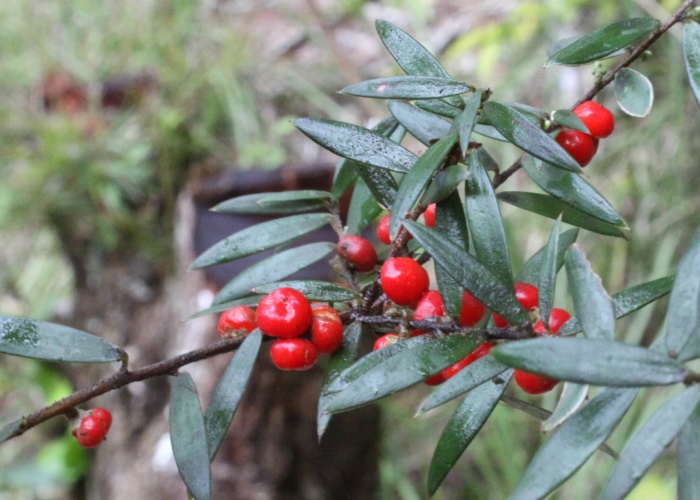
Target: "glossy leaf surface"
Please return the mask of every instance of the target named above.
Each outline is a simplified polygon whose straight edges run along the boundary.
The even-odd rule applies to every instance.
[[[290,280],[266,284],[254,288],[253,291],[260,294],[268,294],[279,288],[286,287],[301,291],[308,300],[324,302],[348,301],[356,299],[360,296],[357,293],[350,289],[337,284],[318,280]]]
[[[412,104],[400,101],[391,101],[388,106],[391,113],[408,132],[425,145],[431,145],[434,141],[439,139],[448,134],[450,130],[450,123],[430,112],[424,110]]]
[[[383,211],[382,207],[378,204],[364,179],[358,179],[356,183],[353,191],[347,218],[347,233],[353,235],[358,235]]]
[[[589,386],[585,384],[578,384],[566,382],[563,389],[554,411],[541,426],[543,432],[549,432],[559,426],[569,418],[585,403],[588,392]]]
[[[441,98],[464,93],[468,91],[470,87],[464,83],[449,78],[425,76],[409,76],[404,76],[381,78],[364,81],[344,88],[340,92],[345,94],[363,97],[386,99],[404,99],[408,100]]]
[[[649,79],[642,74],[629,68],[621,68],[619,72],[615,75],[614,85],[615,93],[618,105],[622,111],[631,116],[642,118],[648,116],[651,111],[654,99],[654,94],[653,87]]]
[[[589,134],[590,132],[586,126],[577,115],[570,110],[566,109],[560,109],[553,112],[552,117],[552,121],[560,125],[583,132]]]
[[[469,174],[465,164],[459,163],[441,171],[435,176],[425,192],[422,201],[424,206],[441,201],[448,197],[458,186],[468,178]]]
[[[561,219],[561,216],[555,223],[552,229],[545,251],[539,275],[538,285],[538,289],[540,316],[543,324],[548,325],[551,311],[553,305],[556,279],[558,269],[557,264],[558,252],[559,242],[558,244]]]
[[[476,121],[481,104],[482,98],[482,90],[478,90],[469,97],[464,100],[465,106],[463,111],[455,121],[456,127],[459,133],[459,142],[463,157],[466,157],[472,132]]]
[[[690,340],[700,337],[700,228],[695,234],[679,265],[675,282],[672,289],[666,320],[667,324],[666,331],[666,347],[671,356],[679,355]],[[696,355],[697,351],[691,344],[692,351],[684,354]]]
[[[287,214],[327,208],[331,196],[328,192],[316,190],[300,190],[296,191],[259,193],[241,196],[225,201],[211,209],[216,212],[246,214]]]
[[[521,282],[525,282],[537,286],[539,281],[539,275],[545,255],[547,247],[545,246],[534,254],[523,266],[516,277],[516,281]],[[576,240],[578,235],[579,229],[571,229],[561,233],[558,239],[556,267],[557,273],[564,264],[564,257],[569,248]]]

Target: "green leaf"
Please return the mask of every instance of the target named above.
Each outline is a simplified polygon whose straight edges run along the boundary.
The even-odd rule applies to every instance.
[[[357,180],[352,196],[348,212],[347,227],[348,234],[355,235],[359,234],[383,211],[382,207],[378,204],[363,178]]]
[[[456,190],[457,186],[468,178],[469,172],[464,164],[459,163],[448,167],[437,174],[427,188],[423,196],[422,203],[424,206],[444,200],[452,193]]]
[[[477,259],[483,263],[488,262],[490,269],[499,279],[503,283],[512,290],[513,284],[511,262],[499,206],[490,179],[483,166],[477,154],[471,154],[468,159],[470,177],[465,183],[465,195],[464,210],[468,222]]]
[[[352,382],[334,397],[327,407],[328,411],[335,413],[352,409],[372,402],[412,386],[458,361],[475,349],[478,343],[476,339],[454,334],[443,338],[435,339],[403,351],[389,358],[375,366]]]
[[[469,247],[468,231],[461,199],[458,192],[454,191],[446,198],[437,204],[435,226],[436,231],[447,236],[467,251]],[[435,264],[435,271],[436,281],[446,309],[451,316],[458,318],[461,312],[463,293],[463,289],[440,264]]]
[[[335,249],[335,245],[328,242],[319,242],[288,249],[265,259],[251,266],[239,274],[225,285],[216,296],[213,304],[217,305],[249,295],[251,289],[257,286],[270,283],[284,278],[322,259],[332,253]]]
[[[263,295],[255,295],[222,303],[197,312],[190,317],[190,319],[195,319],[207,315],[219,313],[240,305],[257,306],[259,302],[263,297]]]
[[[46,322],[14,317],[0,317],[0,353],[49,361],[79,363],[101,363],[119,361],[125,356],[124,352],[120,348],[97,337],[88,333],[62,325]]]
[[[359,174],[378,202],[387,209],[392,206],[398,190],[398,185],[391,172],[383,169],[370,167],[358,163],[352,162]]]
[[[549,432],[559,426],[574,414],[585,402],[587,397],[589,386],[585,384],[577,384],[566,381],[557,405],[551,415],[543,423],[541,427],[543,432]]]
[[[240,401],[247,386],[250,375],[259,352],[262,340],[262,332],[258,329],[254,329],[245,339],[236,352],[219,381],[215,389],[204,415],[204,426],[208,445],[209,461],[213,460],[234,416]]]
[[[549,115],[546,112],[535,107],[519,103],[501,103],[521,113],[523,117],[539,128],[543,127],[546,120],[550,119]],[[492,126],[494,125],[489,116],[490,115],[482,114],[478,118],[478,124],[486,126]]]
[[[328,150],[340,156],[371,166],[398,172],[407,172],[411,169],[417,158],[413,153],[391,140],[367,129],[352,124],[329,120],[305,118],[298,118],[293,123],[298,129],[316,143]]]
[[[683,353],[683,359],[690,359],[689,355],[693,356],[699,351],[693,347],[689,352],[683,352],[684,347],[689,344],[690,339],[700,338],[700,272],[700,228],[695,233],[679,265],[675,282],[672,288],[666,320],[666,344],[667,350],[671,356],[675,357]]]
[[[0,431],[0,444],[1,444],[8,440],[10,436],[21,429],[25,421],[24,418],[20,418],[4,426]]]
[[[390,232],[391,240],[395,239],[405,217],[410,213],[423,191],[445,159],[457,140],[457,134],[449,134],[427,149],[404,178],[400,185],[393,205],[391,209]]]
[[[567,109],[561,109],[553,112],[552,117],[552,121],[560,125],[589,134],[590,133],[588,129],[581,119],[572,111]]]
[[[435,141],[448,134],[450,130],[450,123],[430,112],[421,109],[409,103],[400,101],[391,101],[388,106],[391,113],[402,126],[406,128],[408,132],[425,145],[430,145]]]
[[[479,110],[481,106],[482,96],[482,90],[476,90],[473,95],[468,98],[464,99],[465,105],[463,112],[458,117],[455,121],[459,135],[460,146],[463,157],[466,157],[468,151],[471,135],[475,125]]]
[[[321,394],[318,401],[317,420],[317,431],[318,439],[321,439],[326,430],[332,415],[325,410],[335,394],[329,394],[328,389],[332,382],[346,369],[353,363],[357,355],[362,329],[362,323],[352,323],[345,329],[342,346],[332,354],[326,367],[325,373],[321,388]]]
[[[430,466],[427,485],[428,495],[432,496],[457,461],[480,430],[492,412],[505,389],[512,373],[498,383],[492,382],[487,382],[472,390],[465,398],[448,422],[437,444]]]
[[[496,274],[467,252],[468,251],[443,233],[439,233],[418,223],[406,221],[405,226],[415,238],[433,257],[436,263],[443,267],[460,285],[490,309],[504,318],[512,325],[526,325],[529,321],[527,314],[514,296],[512,287],[502,281]]]
[[[601,496],[601,500],[612,500],[626,497],[646,472],[679,433],[681,429],[698,405],[700,398],[700,388],[696,385],[685,390],[667,402],[652,415],[630,440],[617,461],[607,484]]]
[[[503,142],[509,142],[509,140],[492,126],[490,125],[484,125],[477,123],[474,127],[474,133],[478,134],[482,136]]]
[[[523,166],[530,177],[539,187],[554,197],[588,215],[607,223],[624,229],[628,228],[624,220],[603,196],[591,185],[580,176],[564,171],[553,166],[527,156],[522,162]]]
[[[463,369],[439,386],[430,395],[423,403],[420,408],[418,413],[421,414],[442,405],[498,376],[501,381],[511,378],[509,374],[507,377],[499,376],[510,368],[504,365],[492,357],[488,355],[478,359]]]
[[[415,103],[416,106],[428,112],[448,118],[456,118],[461,112],[461,108],[456,105],[449,104],[441,100],[433,99],[435,100],[420,100]]]
[[[556,379],[594,385],[625,387],[638,387],[652,385],[665,385],[682,382],[688,373],[682,364],[660,353],[644,348],[607,340],[570,337],[543,337],[502,344],[490,351],[495,358],[505,364],[522,370]]]
[[[678,470],[678,496],[679,500],[694,500],[700,497],[700,476],[697,472],[697,466],[700,461],[700,406],[696,405],[693,412],[683,427],[678,438],[677,448]]]
[[[545,497],[576,471],[605,440],[617,425],[632,403],[638,392],[636,389],[606,388],[598,394],[579,411],[560,426],[551,437],[538,451],[529,464],[515,490],[511,495],[511,500],[521,500]]]
[[[287,214],[328,208],[328,202],[331,198],[331,194],[325,191],[313,190],[299,190],[294,191],[259,193],[241,196],[223,202],[215,206],[211,211],[226,213],[249,214]]]
[[[335,200],[339,200],[348,189],[353,185],[358,177],[358,172],[353,166],[352,162],[343,158],[338,161],[330,193]]]
[[[576,161],[553,139],[537,125],[531,122],[522,112],[510,105],[499,101],[489,101],[483,105],[483,113],[496,129],[512,143],[532,155],[559,168],[580,174],[582,170]]]
[[[462,94],[470,90],[469,86],[465,83],[448,78],[424,76],[397,76],[368,80],[344,88],[340,92],[345,94],[363,97],[386,99],[405,99],[409,100],[420,99],[430,99]]]
[[[252,289],[255,293],[264,294],[268,294],[277,289],[285,287],[294,289],[300,291],[309,301],[330,302],[342,302],[354,300],[359,298],[359,294],[348,288],[332,283],[316,280],[293,280],[289,281],[282,281],[258,286]]]
[[[689,22],[684,25],[683,32],[683,46],[685,62],[690,84],[697,102],[700,106],[700,25],[696,22]]]
[[[545,66],[558,65],[579,65],[603,59],[611,54],[632,44],[636,41],[649,34],[660,26],[660,22],[654,18],[631,18],[602,27],[580,38],[562,49],[550,57]]]
[[[526,192],[500,192],[497,196],[500,200],[525,210],[553,219],[557,219],[559,215],[563,213],[563,222],[597,233],[626,239],[625,234],[616,227],[592,217],[561,201],[550,196],[536,193]]]
[[[250,226],[222,240],[208,249],[197,258],[191,266],[191,269],[198,269],[222,263],[231,261],[275,247],[291,241],[331,223],[333,217],[329,214],[313,213],[282,218]]]
[[[559,236],[561,219],[561,215],[556,221],[552,229],[546,248],[539,275],[539,279],[538,283],[540,316],[544,325],[548,325],[551,311],[553,305],[556,279],[558,270],[557,263],[559,243]]]
[[[539,282],[539,274],[544,260],[547,247],[545,246],[534,254],[523,266],[516,277],[516,281],[528,283],[537,286]],[[579,229],[570,229],[561,234],[559,238],[557,250],[556,269],[558,272],[564,264],[565,255],[569,248],[576,240],[578,235]]]
[[[629,68],[621,68],[615,76],[614,83],[615,93],[618,105],[622,111],[631,116],[643,118],[649,115],[653,104],[654,96],[653,86],[647,77],[640,73]]]
[[[547,56],[550,57],[581,38],[580,36],[571,36],[559,40],[552,44],[547,50]],[[616,57],[620,55],[623,55],[628,52],[624,49],[620,49],[599,59],[600,60]]]
[[[191,495],[198,500],[211,498],[211,476],[209,455],[203,417],[200,405],[196,387],[190,375],[186,373],[181,373],[177,376],[170,376],[171,393],[169,415],[171,444],[176,463],[181,476]]]
[[[593,271],[583,252],[577,245],[573,245],[565,257],[568,281],[570,285],[576,315],[580,322],[584,333],[588,338],[613,340],[615,332],[615,314],[612,299],[604,288],[600,279]]]

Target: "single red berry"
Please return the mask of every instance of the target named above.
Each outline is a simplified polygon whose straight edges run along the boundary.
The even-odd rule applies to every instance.
[[[112,422],[112,417],[110,412],[102,408],[96,408],[86,412],[81,412],[81,416],[79,422],[76,427],[72,430],[72,434],[76,437],[80,445],[86,447],[91,448],[97,446],[104,440]]]
[[[552,390],[560,381],[538,375],[525,372],[516,369],[514,373],[514,378],[517,384],[526,392],[530,394],[541,394]]]
[[[435,374],[433,375],[424,381],[424,385],[425,384],[429,386],[436,386],[442,384],[445,380],[443,376],[443,372],[442,371]]]
[[[340,316],[336,310],[329,306],[320,306],[312,308],[312,315],[311,338],[318,352],[326,354],[329,354],[337,350],[343,344],[343,325]]]
[[[344,259],[354,266],[357,271],[362,272],[367,272],[373,270],[377,263],[377,254],[373,245],[365,239],[359,236],[350,235],[342,237],[336,246],[338,254]]]
[[[395,344],[398,340],[398,334],[385,334],[376,340],[373,346],[374,351],[381,349],[389,345]]]
[[[487,342],[483,342],[471,353],[461,360],[429,378],[424,381],[425,384],[431,386],[439,385],[452,377],[467,366],[478,359],[487,355],[494,346]]]
[[[534,286],[527,283],[519,282],[515,282],[515,296],[524,308],[528,311],[530,311],[537,307],[538,307],[539,301],[538,289]],[[494,313],[494,322],[497,327],[504,327],[508,325],[508,323],[505,319]]]
[[[486,313],[486,307],[472,295],[468,291],[464,291],[462,301],[460,316],[460,324],[464,326],[471,327],[477,324],[483,318]]]
[[[391,244],[390,233],[390,213],[381,218],[378,224],[377,229],[377,234],[379,238],[383,243],[388,245]]]
[[[380,278],[383,289],[387,296],[395,303],[401,305],[408,305],[417,302],[428,289],[429,283],[429,277],[427,271],[413,259],[406,257],[395,257],[387,260],[382,267]]]
[[[445,310],[442,298],[439,291],[429,290],[421,297],[414,312],[413,319],[417,321],[429,318],[445,316]],[[425,331],[417,330],[413,330],[411,336],[413,337],[428,333]]]
[[[262,299],[257,307],[257,319],[258,325],[262,332],[270,336],[289,338],[299,337],[310,328],[312,320],[312,311],[310,303],[302,293],[290,288],[279,288]]]
[[[317,349],[312,342],[299,338],[289,338],[277,340],[271,345],[270,354],[273,362],[280,370],[287,370],[302,371],[310,369],[315,363],[317,358]]]
[[[596,147],[591,136],[577,130],[571,129],[563,129],[557,136],[555,140],[566,151],[584,168],[589,163],[595,154]]]
[[[218,331],[220,336],[224,338],[234,338],[249,333],[257,327],[256,316],[255,312],[249,306],[241,305],[232,308],[222,313],[219,318],[218,325]]]
[[[605,107],[593,101],[586,101],[575,108],[573,111],[581,120],[585,124],[589,131],[591,136],[598,138],[604,138],[609,136],[614,130],[615,123],[613,114]]]
[[[428,205],[428,206],[423,214],[426,226],[432,228],[435,226],[436,208],[436,203]]]
[[[549,322],[550,328],[552,334],[557,334],[560,329],[572,316],[566,311],[558,308],[554,308],[551,310]],[[537,333],[546,333],[546,330],[542,321],[540,320],[534,325],[534,331]]]

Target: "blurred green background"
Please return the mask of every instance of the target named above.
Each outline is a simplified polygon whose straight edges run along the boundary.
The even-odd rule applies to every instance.
[[[177,193],[190,180],[209,171],[225,168],[275,168],[290,162],[309,162],[330,157],[292,129],[291,116],[329,117],[364,125],[387,114],[382,103],[336,95],[334,91],[358,80],[400,73],[374,32],[373,21],[380,17],[401,26],[439,56],[453,76],[492,89],[496,98],[521,102],[549,110],[570,106],[595,82],[590,67],[542,69],[549,44],[626,17],[649,15],[664,20],[680,1],[509,0],[504,2],[436,0],[342,1],[190,1],[6,0],[0,4],[0,239],[0,314],[50,319],[70,313],[75,279],[69,264],[74,255],[60,244],[67,241],[88,249],[87,271],[112,252],[135,252],[166,267],[172,263],[172,218]],[[655,84],[655,107],[644,121],[621,115],[608,88],[600,96],[617,117],[616,133],[604,142],[584,175],[621,211],[632,230],[628,242],[584,232],[578,239],[610,293],[673,273],[679,257],[698,222],[698,109],[687,84],[678,32],[674,30],[653,47],[652,56],[633,65]],[[505,498],[543,438],[537,419],[501,405],[434,498]],[[383,402],[384,436],[381,475],[381,498],[423,499],[428,464],[437,439],[455,406],[449,405],[416,419],[412,416],[425,391],[422,387]],[[87,471],[88,457],[72,443],[62,422],[54,422],[0,447],[0,499],[57,498]],[[0,365],[0,424],[66,395],[73,389],[54,366],[3,356]],[[506,206],[502,207],[515,269],[544,244],[553,222]],[[599,452],[554,497],[581,500],[595,495],[614,462]],[[621,340],[649,343],[663,327],[665,300],[618,323]],[[660,460],[630,498],[673,498],[675,467],[672,451]],[[609,442],[617,451],[643,420],[668,396],[668,389],[645,390]],[[485,144],[504,168],[518,156],[517,149]],[[571,310],[564,274],[558,284],[556,305]],[[506,183],[506,190],[534,188],[520,173]],[[552,410],[555,393],[531,401]],[[118,104],[105,99],[109,89],[123,94]]]

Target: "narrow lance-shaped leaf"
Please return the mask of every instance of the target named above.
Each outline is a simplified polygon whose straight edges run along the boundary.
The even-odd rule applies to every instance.
[[[700,406],[696,405],[695,409],[683,427],[679,435],[677,447],[678,473],[678,496],[679,500],[694,500],[700,497],[700,474],[697,473],[697,464],[700,463]]]
[[[539,275],[547,248],[547,245],[534,254],[523,266],[516,277],[516,281],[528,283],[537,286],[539,281]],[[561,234],[559,237],[557,252],[556,269],[558,272],[564,264],[565,255],[569,248],[576,240],[578,235],[579,229],[570,229]]]
[[[649,34],[660,26],[660,22],[652,18],[631,18],[604,26],[578,39],[551,56],[547,62],[546,66],[557,65],[577,65],[584,64],[602,59],[613,53],[630,45],[641,38]]]
[[[666,347],[671,356],[678,356],[691,338],[700,337],[700,271],[700,228],[694,235],[679,265],[678,270],[671,294],[666,320]],[[694,352],[688,354],[696,354],[697,350],[693,348]],[[684,356],[685,360],[690,358]]]
[[[587,384],[577,384],[566,381],[557,405],[551,415],[543,422],[541,427],[543,432],[549,432],[559,426],[575,413],[585,402],[589,387]]]
[[[489,101],[483,105],[483,113],[498,131],[512,143],[530,154],[559,168],[580,174],[582,169],[574,159],[553,139],[537,125],[531,122],[523,113],[512,106],[498,101]]]
[[[353,235],[358,235],[382,212],[382,208],[377,202],[363,178],[357,180],[353,191],[347,218],[347,233]]]
[[[252,289],[253,292],[261,294],[268,294],[279,288],[291,288],[301,292],[309,301],[332,302],[341,302],[353,300],[359,298],[359,294],[352,290],[336,284],[318,280],[290,280],[288,281],[281,281],[258,286]]]
[[[700,401],[700,387],[696,385],[685,390],[667,402],[652,415],[631,439],[621,454],[613,470],[609,480],[601,496],[601,500],[612,500],[626,497],[647,471],[676,437]]]
[[[170,437],[175,461],[181,476],[191,495],[197,500],[211,499],[211,476],[209,455],[203,417],[196,388],[191,376],[185,372],[176,376],[169,377],[171,388],[171,393],[169,414],[170,428]]]
[[[430,100],[422,100],[416,101],[415,105],[420,108],[431,113],[448,118],[456,118],[461,113],[460,102],[455,105],[449,104],[443,101],[445,100],[432,99]],[[458,97],[453,99],[462,101]],[[449,100],[450,98],[445,99]]]
[[[213,459],[230,425],[246,387],[260,348],[262,340],[262,332],[258,329],[254,329],[245,339],[228,365],[217,385],[204,415],[204,426],[208,445],[209,461]]]
[[[391,101],[388,106],[390,111],[399,123],[406,128],[408,132],[425,145],[431,145],[434,141],[439,139],[448,134],[450,130],[450,123],[432,113],[419,108],[412,104],[400,101]]]
[[[381,78],[364,81],[344,88],[340,92],[346,94],[363,97],[386,99],[404,99],[409,100],[442,98],[448,96],[458,95],[466,92],[471,89],[467,84],[450,78],[423,76],[410,76],[404,76]]]
[[[214,300],[214,306],[219,304],[243,297],[249,294],[251,289],[256,286],[273,282],[284,278],[318,261],[327,256],[335,250],[335,245],[327,242],[319,242],[289,249],[276,254],[253,265],[239,274],[225,285],[219,292]]]
[[[424,206],[441,201],[445,199],[456,190],[457,186],[463,182],[470,176],[467,168],[462,162],[457,164],[450,166],[440,172],[435,176],[423,195],[422,202]]]
[[[302,132],[319,145],[340,156],[372,166],[398,172],[406,172],[410,170],[417,158],[413,153],[394,142],[374,132],[359,126],[341,122],[329,120],[305,118],[294,119],[294,125]]]
[[[0,444],[1,444],[8,440],[10,436],[21,429],[24,423],[24,418],[20,418],[8,424],[1,429],[0,430]]]
[[[631,116],[642,118],[650,114],[654,98],[653,86],[648,78],[642,74],[629,68],[621,68],[615,76],[614,85],[615,93],[618,105],[622,111]]]
[[[683,45],[685,64],[689,79],[690,84],[697,102],[700,106],[700,25],[696,22],[687,22],[683,28]]]
[[[514,500],[521,500],[545,497],[575,472],[605,440],[614,429],[627,411],[638,393],[638,389],[606,388],[598,394],[579,411],[558,428],[551,437],[538,451],[530,462],[514,492],[509,497]]]
[[[344,158],[342,158],[338,161],[330,193],[335,200],[339,200],[346,191],[351,187],[358,177],[358,171],[353,167],[352,162]]]
[[[556,279],[558,269],[557,266],[559,231],[560,231],[561,215],[553,226],[543,259],[538,282],[540,315],[543,324],[548,325],[551,311],[553,305]]]
[[[482,90],[477,90],[469,97],[464,100],[465,104],[464,110],[455,121],[456,127],[459,133],[459,142],[463,157],[466,157],[468,151],[471,135],[475,125],[482,99]]]
[[[430,465],[427,489],[430,496],[434,494],[448,473],[481,429],[495,407],[506,387],[508,382],[512,375],[512,370],[498,382],[488,381],[469,392],[448,422],[438,442]]]
[[[571,337],[543,337],[499,345],[490,352],[499,361],[513,367],[559,380],[595,385],[627,387],[638,387],[652,385],[665,385],[682,382],[688,373],[682,364],[660,353],[641,347],[606,340]]]
[[[88,333],[62,325],[46,322],[14,317],[0,317],[0,353],[50,361],[80,363],[99,363],[119,361],[124,358],[125,354],[120,348],[97,337]]]
[[[242,258],[286,243],[306,234],[310,233],[330,223],[332,219],[331,214],[313,213],[282,218],[254,225],[240,231],[218,242],[200,255],[191,266],[192,269],[198,269]]]
[[[211,209],[216,212],[246,214],[282,214],[295,213],[328,208],[331,194],[325,191],[313,190],[300,190],[296,191],[259,193],[241,196],[222,202]]]
[[[402,224],[403,219],[407,216],[419,199],[421,194],[452,148],[458,138],[455,133],[444,137],[432,146],[420,157],[411,170],[404,178],[399,187],[397,195],[391,210],[390,232],[391,240],[395,239]]]
[[[581,131],[588,134],[590,133],[587,127],[583,122],[573,111],[566,109],[561,109],[553,112],[552,117],[552,121],[562,126]]]
[[[582,326],[585,335],[590,338],[606,339],[610,340],[614,338],[615,328],[615,317],[612,299],[604,288],[600,279],[592,270],[590,265],[582,251],[577,245],[572,245],[565,259],[568,281],[570,285],[576,315]]]

